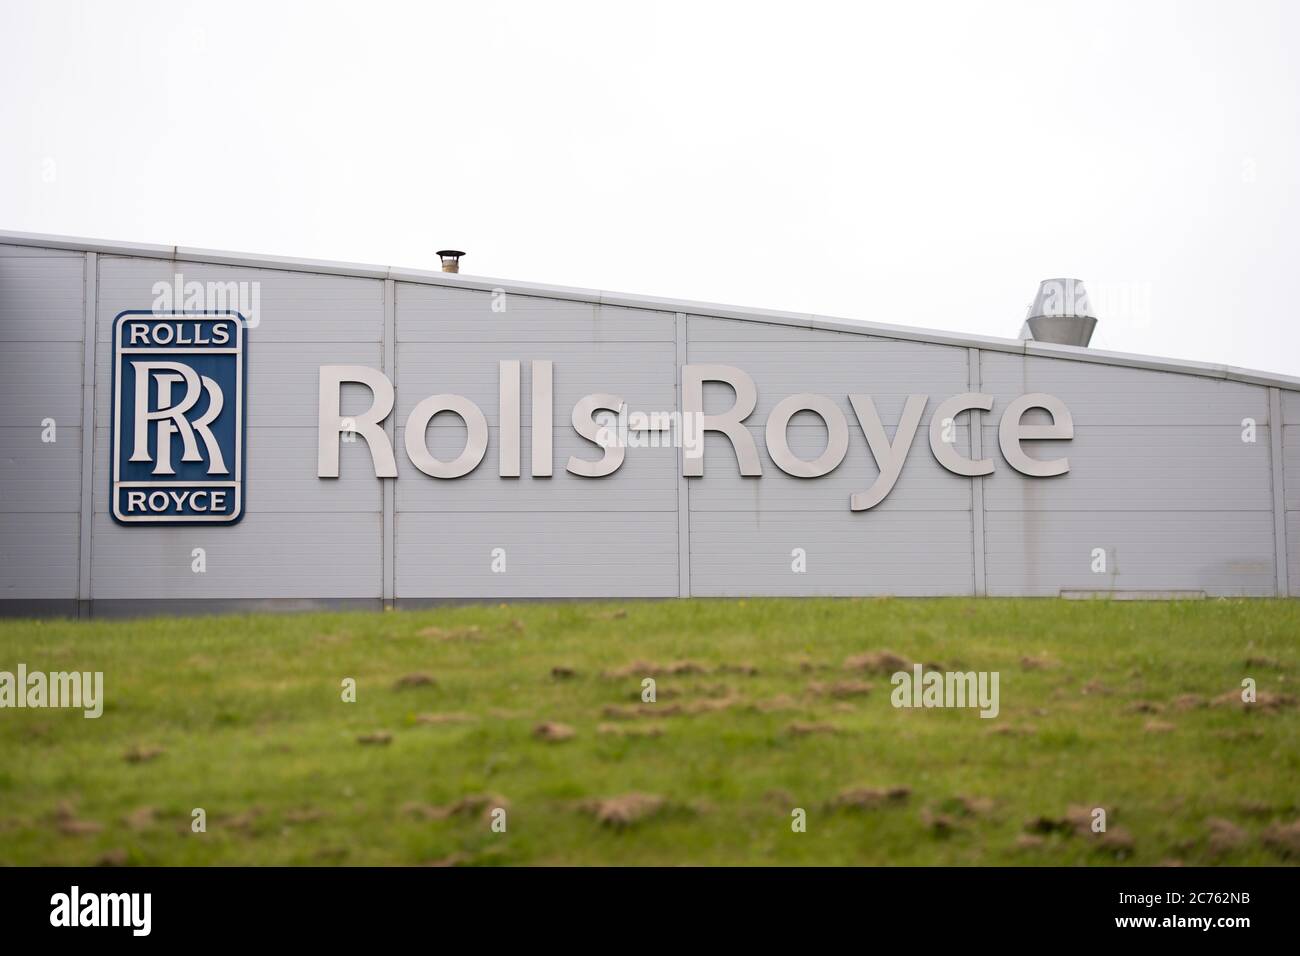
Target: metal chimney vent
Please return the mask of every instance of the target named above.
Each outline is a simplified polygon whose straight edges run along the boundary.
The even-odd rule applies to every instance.
[[[1087,293],[1082,280],[1073,278],[1055,278],[1042,280],[1036,295],[1028,310],[1020,338],[1050,343],[1086,347],[1090,340],[1097,324],[1097,318],[1092,315]]]
[[[441,268],[443,272],[452,273],[459,273],[459,259],[467,253],[457,250],[445,249],[447,250],[439,250],[437,253],[441,260]]]

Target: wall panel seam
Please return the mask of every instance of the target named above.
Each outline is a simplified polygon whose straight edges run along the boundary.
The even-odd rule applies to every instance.
[[[82,614],[88,614],[91,594],[94,456],[96,360],[97,337],[96,333],[98,266],[98,255],[92,251],[85,254],[83,266],[83,307],[84,311],[81,436],[81,475],[78,589],[79,608]]]
[[[396,478],[380,478],[382,490],[382,518],[381,527],[382,549],[382,600],[387,608],[395,600],[395,484]],[[396,381],[395,302],[395,282],[391,278],[384,281],[383,371],[390,381]],[[394,441],[396,408],[386,417],[384,427],[390,446]]]
[[[1270,455],[1271,459],[1277,593],[1278,597],[1287,597],[1290,591],[1285,502],[1285,464],[1283,452],[1283,434],[1281,396],[1279,388],[1271,387],[1269,392]]]
[[[686,598],[691,596],[690,569],[689,487],[684,468],[684,441],[682,437],[685,431],[684,425],[678,430],[677,453],[677,513],[679,580],[679,597]],[[677,312],[676,317],[676,352],[674,373],[676,393],[676,407],[680,410],[684,409],[682,383],[682,368],[687,360],[687,345],[688,329],[686,313]]]
[[[974,580],[974,592],[977,597],[987,595],[984,488],[982,476],[972,477],[972,529]],[[982,387],[981,354],[979,349],[968,349],[969,363],[969,378],[968,387],[971,392],[980,392]],[[983,458],[982,447],[983,422],[976,422],[977,412],[973,410],[968,413],[972,420],[969,429],[972,459],[977,460]]]

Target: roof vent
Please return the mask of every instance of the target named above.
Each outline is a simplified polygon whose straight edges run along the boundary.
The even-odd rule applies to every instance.
[[[1097,324],[1097,318],[1092,315],[1087,293],[1082,280],[1073,278],[1054,278],[1041,281],[1036,295],[1028,310],[1020,338],[1036,341],[1081,347],[1087,347]]]
[[[467,253],[457,250],[446,249],[437,251],[437,254],[441,260],[441,268],[443,272],[450,273],[459,273],[459,259]]]

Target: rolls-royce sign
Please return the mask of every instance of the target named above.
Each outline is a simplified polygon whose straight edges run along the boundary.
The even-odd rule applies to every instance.
[[[704,476],[704,433],[713,432],[727,437],[741,475],[761,478],[762,468],[753,433],[745,423],[757,407],[757,389],[751,377],[739,367],[717,364],[689,364],[681,367],[682,410],[628,412],[623,396],[602,391],[587,395],[575,402],[570,420],[574,431],[601,453],[597,458],[569,457],[564,470],[578,477],[599,478],[614,474],[624,463],[629,434],[673,432],[672,442],[682,447],[682,476]],[[366,440],[377,477],[397,478],[394,451],[382,424],[394,409],[395,391],[392,381],[378,369],[353,365],[332,365],[319,368],[318,477],[338,478],[340,440]],[[763,430],[768,454],[779,470],[798,478],[819,478],[835,470],[846,457],[851,430],[840,405],[823,395],[799,392],[776,403]],[[433,478],[454,479],[472,472],[482,463],[488,448],[489,425],[478,404],[456,394],[435,394],[416,403],[405,424],[405,450],[414,467]],[[871,395],[854,393],[846,397],[880,473],[871,485],[849,497],[851,511],[865,511],[881,503],[897,483],[930,398],[924,394],[908,395],[898,422],[884,422]],[[998,432],[1001,455],[1012,468],[1028,477],[1049,477],[1069,472],[1068,457],[1038,459],[1025,452],[1023,441],[1073,439],[1074,429],[1071,412],[1059,398],[1041,392],[1019,396],[1002,408]],[[975,413],[993,411],[994,397],[971,391],[942,400],[932,413],[928,440],[936,461],[951,474],[970,477],[993,473],[993,459],[968,457],[958,450],[956,416],[968,411],[976,428]],[[521,476],[521,360],[499,361],[499,474],[503,477]],[[554,367],[550,360],[531,361],[531,476],[548,477],[552,475]],[[433,417],[444,412],[460,417],[465,427],[465,444],[455,459],[439,460],[429,451],[426,432]],[[792,417],[805,411],[821,418],[827,433],[826,448],[814,459],[801,458],[791,449],[787,433]],[[364,384],[372,393],[371,407],[347,416],[340,409],[343,383]],[[704,383],[723,383],[735,393],[731,406],[721,413],[704,413]],[[1032,410],[1039,410],[1038,421],[1023,420]],[[612,414],[620,426],[601,420]]]
[[[246,326],[243,316],[233,311],[208,313],[127,311],[117,315],[112,328],[111,513],[116,522],[127,524],[234,524],[244,513],[244,455]]]

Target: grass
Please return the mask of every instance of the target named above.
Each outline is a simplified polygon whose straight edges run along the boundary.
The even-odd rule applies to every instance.
[[[71,710],[0,710],[0,864],[416,864],[435,861],[492,864],[930,864],[1285,863],[1286,846],[1263,836],[1296,820],[1300,757],[1296,706],[1172,706],[1181,694],[1206,699],[1234,692],[1249,675],[1266,696],[1295,692],[1300,601],[1133,603],[994,600],[803,599],[524,604],[385,613],[266,615],[114,622],[0,621],[0,670],[104,671],[106,706],[98,721]],[[889,677],[845,671],[845,658],[880,648],[951,670],[1000,671],[1000,715],[982,720],[974,710],[907,710],[891,707]],[[1132,840],[1059,832],[1025,841],[1028,821],[1061,818],[1070,806],[1109,808],[1108,831],[1125,830]],[[630,792],[662,797],[658,810],[623,827],[600,821],[588,804]],[[657,702],[641,703],[642,665],[617,678],[604,673],[635,662],[697,662],[705,673],[657,673]],[[836,808],[836,795],[854,788],[910,788],[909,797],[872,808]],[[1211,845],[1205,820],[1218,817],[1242,828],[1224,845]],[[836,698],[815,686],[869,680],[872,693]],[[573,739],[547,743],[533,729],[546,720],[572,726]],[[507,832],[493,832],[484,814],[505,805]],[[206,810],[207,832],[191,833],[191,809]],[[465,797],[492,796],[462,813],[445,812]],[[807,832],[792,833],[791,810],[806,810]],[[401,677],[432,675],[432,685],[397,686]],[[356,680],[356,702],[341,700],[343,679]],[[462,715],[462,722],[421,722],[429,714]],[[162,753],[137,763],[124,758],[132,749]],[[391,734],[389,743],[359,744],[359,735]],[[791,724],[823,725],[825,732],[794,734]],[[609,732],[658,727],[658,737]]]

